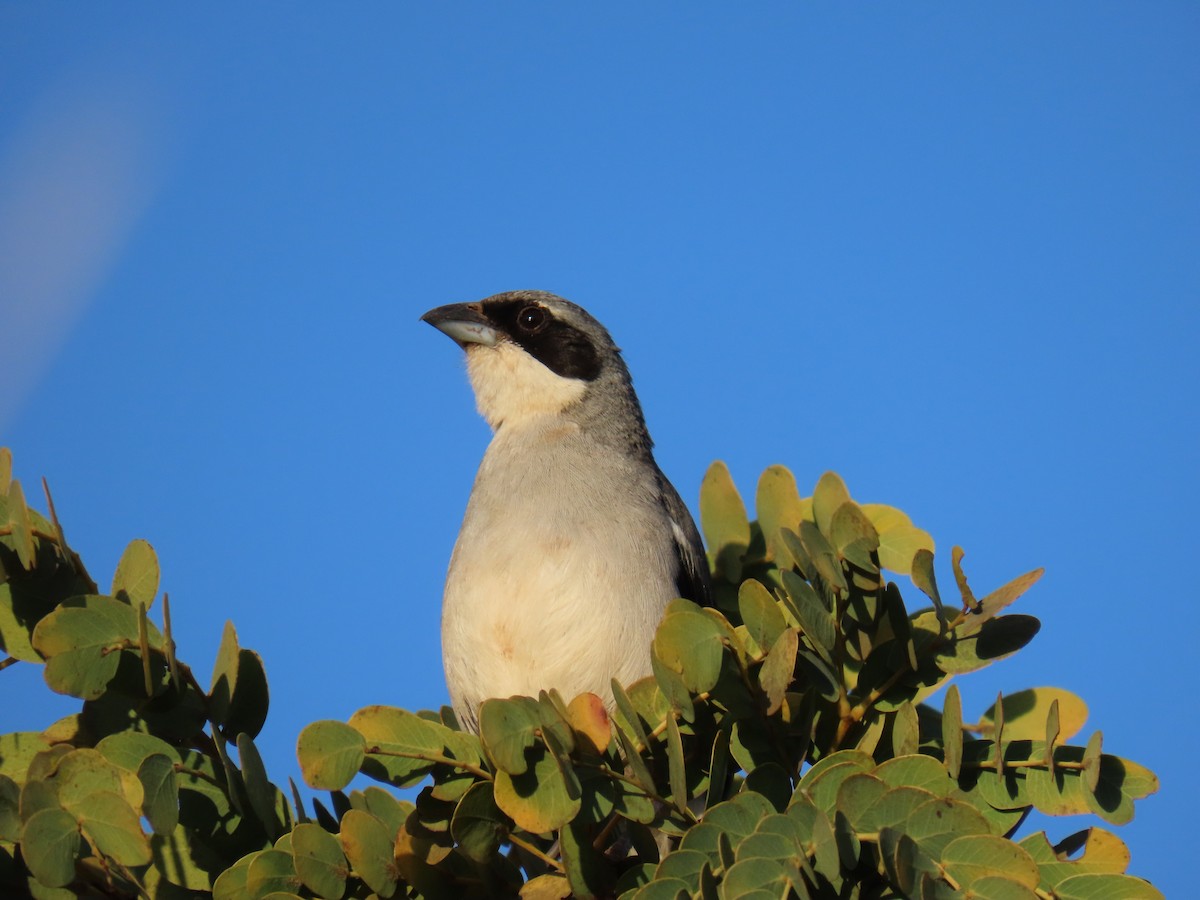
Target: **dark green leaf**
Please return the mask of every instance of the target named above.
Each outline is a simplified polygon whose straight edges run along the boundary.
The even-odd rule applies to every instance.
[[[977,633],[965,638],[957,638],[946,648],[937,653],[937,666],[948,674],[959,674],[976,670],[1014,653],[1026,645],[1037,634],[1041,623],[1033,616],[1019,615],[1002,616],[985,622]]]
[[[510,826],[509,821],[496,804],[493,792],[493,785],[489,782],[476,782],[466,793],[457,805],[451,823],[451,833],[461,852],[474,861],[480,863],[487,863],[497,851]]]
[[[540,718],[534,705],[525,698],[487,700],[481,705],[479,715],[480,734],[484,748],[496,768],[518,776],[527,770],[526,751],[537,742],[536,730],[540,727]]]
[[[278,821],[275,812],[278,790],[269,781],[261,756],[249,735],[243,733],[238,735],[236,745],[238,749],[244,783],[251,807],[269,838],[274,841],[281,832],[282,824]]]
[[[1158,779],[1150,770],[1129,760],[1106,754],[1101,754],[1095,791],[1084,791],[1087,804],[1093,812],[1113,824],[1125,824],[1132,819],[1134,802],[1156,792],[1159,786]],[[1064,751],[1072,748],[1059,748]]]
[[[171,757],[161,753],[153,753],[143,760],[136,771],[143,790],[142,812],[157,835],[170,835],[174,830],[179,820],[179,791],[174,762]]]
[[[836,642],[835,624],[829,608],[809,584],[793,572],[785,571],[781,574],[784,586],[802,630],[813,648],[827,664],[832,665],[832,651]]]

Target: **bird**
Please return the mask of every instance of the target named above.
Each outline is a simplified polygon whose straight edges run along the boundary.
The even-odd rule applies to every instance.
[[[478,410],[493,432],[473,485],[448,568],[443,597],[441,627],[444,670],[452,706],[461,728],[478,732],[480,706],[485,699],[537,695],[554,688],[566,701],[589,691],[613,708],[612,679],[625,686],[652,673],[651,644],[668,603],[680,597],[709,606],[712,586],[702,540],[687,506],[654,460],[652,443],[626,364],[608,331],[582,307],[546,291],[524,290],[494,294],[476,302],[438,306],[420,317],[461,346]]]

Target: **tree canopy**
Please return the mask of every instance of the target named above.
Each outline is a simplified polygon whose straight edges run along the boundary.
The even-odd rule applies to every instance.
[[[452,713],[365,706],[344,722],[315,721],[299,734],[296,753],[305,783],[329,795],[306,806],[294,783],[286,791],[270,780],[254,741],[267,719],[269,696],[263,660],[227,625],[208,686],[177,656],[155,551],[142,539],[128,544],[105,594],[67,542],[48,491],[46,516],[29,507],[7,450],[0,450],[0,643],[9,664],[42,665],[49,689],[82,700],[80,711],[37,731],[0,734],[0,889],[14,897],[264,898],[621,897],[645,900],[740,898],[1161,898],[1154,886],[1127,873],[1129,851],[1113,831],[1092,826],[1058,839],[1021,830],[1031,809],[1056,817],[1092,813],[1114,827],[1130,822],[1136,801],[1158,789],[1153,772],[1105,751],[1099,730],[1079,739],[1088,714],[1084,700],[1063,689],[1037,686],[1000,696],[989,709],[965,715],[954,679],[1014,654],[1038,634],[1038,619],[1007,611],[1042,575],[1035,569],[979,597],[967,581],[960,547],[950,551],[956,597],[944,601],[934,576],[934,541],[897,508],[854,501],[840,477],[828,472],[804,498],[787,468],[772,465],[758,480],[753,521],[723,464],[712,465],[701,488],[701,520],[714,579],[714,607],[672,602],[653,641],[653,676],[614,690],[617,708],[608,711],[597,696],[495,699],[482,705],[479,736],[460,730]],[[918,603],[906,602],[890,574],[910,580]],[[381,784],[350,789],[360,775]]]

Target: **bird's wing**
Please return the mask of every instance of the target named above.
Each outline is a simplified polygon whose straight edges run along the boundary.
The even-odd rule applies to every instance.
[[[677,562],[675,581],[679,596],[704,606],[711,605],[711,583],[707,559],[699,533],[689,511],[668,479],[660,471],[659,478],[662,503],[669,519]]]

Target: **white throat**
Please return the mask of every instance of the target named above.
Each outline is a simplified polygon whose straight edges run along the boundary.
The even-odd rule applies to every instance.
[[[467,345],[467,370],[474,392],[478,410],[494,431],[502,425],[519,425],[533,419],[556,414],[581,399],[587,388],[587,383],[581,380],[559,376],[514,343],[503,341],[492,347],[475,344]]]

